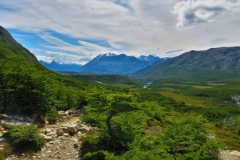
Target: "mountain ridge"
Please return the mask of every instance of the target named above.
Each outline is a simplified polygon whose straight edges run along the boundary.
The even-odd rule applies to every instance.
[[[240,47],[236,46],[237,47],[229,47],[211,48],[207,50],[199,51],[190,51],[162,62],[158,62],[149,67],[148,67],[137,72],[133,77],[142,80],[160,80],[167,79],[190,80],[199,80],[203,79],[208,80],[215,80],[223,78],[229,78],[226,76],[236,77],[240,77],[240,63],[239,65],[240,59]]]

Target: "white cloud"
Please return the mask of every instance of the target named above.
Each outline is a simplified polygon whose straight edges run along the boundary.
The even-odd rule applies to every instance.
[[[72,45],[63,41],[60,39],[52,36],[48,34],[39,34],[39,37],[45,40],[46,41],[52,43],[50,44],[54,44],[58,46],[71,47]]]
[[[187,27],[191,27],[199,23],[206,23],[214,21],[216,17],[225,13],[230,12],[236,10],[240,10],[240,4],[236,1],[238,0],[233,1],[225,0],[186,0],[188,1],[183,1],[179,2],[176,4],[171,12],[175,15],[176,15],[178,20],[177,27],[179,29],[183,29]]]
[[[61,54],[76,56],[78,60],[85,60],[78,63],[83,63],[103,52],[115,52],[138,56],[142,54],[155,53],[162,57],[169,56],[168,51],[183,49],[182,52],[194,49],[200,49],[205,43],[204,47],[211,47],[212,43],[207,43],[206,40],[210,42],[215,39],[222,38],[229,39],[235,44],[240,43],[240,39],[238,35],[240,34],[239,27],[240,23],[239,16],[239,0],[185,0],[170,0],[166,1],[158,0],[67,0],[43,0],[39,1],[21,0],[2,0],[0,3],[0,23],[3,27],[8,28],[18,29],[25,32],[37,34],[48,43],[43,43],[39,46],[45,51],[41,52],[32,52],[38,56],[46,56],[47,52],[53,52],[57,55],[62,58]],[[176,16],[178,21],[178,28],[184,28],[196,26],[189,30],[176,30]],[[107,46],[98,44],[95,40],[102,40],[108,43]],[[68,39],[75,38],[73,39],[81,44],[68,42],[64,37],[65,35]],[[176,56],[181,52],[172,52],[170,56]],[[224,46],[227,42],[225,41],[220,43]],[[172,9],[172,13],[168,11]],[[196,25],[200,23],[204,25]],[[53,56],[49,54],[47,56]],[[56,36],[61,35],[61,37]]]

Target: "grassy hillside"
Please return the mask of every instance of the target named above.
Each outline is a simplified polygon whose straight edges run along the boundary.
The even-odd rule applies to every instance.
[[[15,41],[12,37],[4,28],[0,26],[0,58],[4,58],[8,56],[16,56],[16,55],[21,57],[28,61],[32,62],[33,63],[38,64],[38,62],[35,56],[25,48]]]

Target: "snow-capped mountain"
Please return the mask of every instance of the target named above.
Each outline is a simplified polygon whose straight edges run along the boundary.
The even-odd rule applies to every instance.
[[[110,53],[106,53],[108,54],[103,54],[99,55],[89,62],[81,67],[80,72],[94,73],[111,74],[122,74],[129,75],[134,73],[153,64],[153,63],[158,62],[165,59],[150,55],[148,56],[141,56],[137,58],[133,56],[128,56],[124,54],[116,55],[118,54]]]
[[[39,62],[45,67],[50,70],[54,71],[58,71],[73,72],[78,72],[80,69],[82,65],[78,64],[61,64],[57,62],[53,61],[50,63],[48,63],[44,61],[40,60]]]

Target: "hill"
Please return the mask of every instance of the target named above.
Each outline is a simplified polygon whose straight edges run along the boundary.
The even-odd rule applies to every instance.
[[[145,81],[188,81],[196,81],[201,82],[208,81],[225,81],[237,79],[240,77],[240,47],[224,47],[220,48],[214,48],[203,51],[191,51],[170,59],[156,63],[155,64],[136,73],[133,77]]]
[[[14,113],[25,114],[30,115],[35,113],[41,115],[52,117],[56,116],[56,111],[60,109],[74,108],[77,107],[81,97],[85,95],[85,90],[94,86],[98,88],[99,87],[98,83],[85,82],[75,78],[61,75],[53,72],[47,69],[40,64],[37,59],[34,55],[15,40],[13,38],[9,33],[9,32],[2,27],[0,27],[0,113]]]
[[[150,55],[148,56],[142,56],[138,58],[137,58],[133,56],[128,56],[124,54],[117,55],[112,53],[108,53],[110,54],[103,54],[96,57],[92,60],[90,61],[86,64],[81,67],[80,72],[94,73],[107,74],[120,74],[129,75],[134,73],[142,69],[151,65],[156,62],[163,60],[165,60],[163,58],[155,57]]]
[[[0,27],[0,58],[5,58],[7,56],[20,56],[24,58],[26,60],[32,62],[30,63],[38,64],[37,58],[30,52],[20,44],[14,39],[13,38],[7,30],[5,30],[1,25]]]

